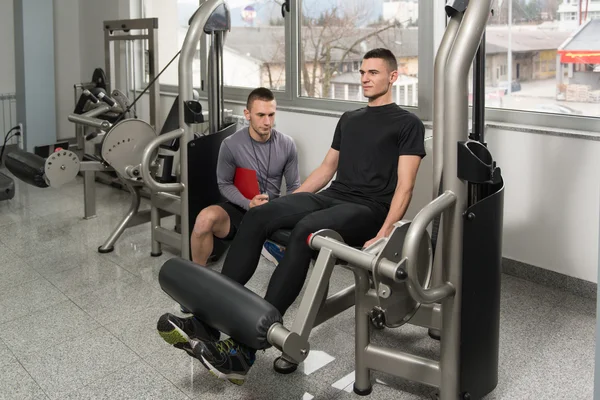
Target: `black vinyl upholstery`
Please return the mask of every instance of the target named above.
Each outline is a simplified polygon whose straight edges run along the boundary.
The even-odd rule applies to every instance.
[[[190,261],[178,257],[169,260],[163,264],[159,274],[159,283],[162,289],[177,302],[189,310],[202,321],[248,346],[257,350],[264,349],[270,346],[267,340],[267,334],[271,326],[275,323],[282,323],[282,316],[276,308],[259,296],[242,285],[219,273],[208,268],[200,266]]]
[[[5,166],[15,177],[31,185],[42,188],[49,187],[44,178],[45,172],[45,159],[35,154],[24,151],[20,149],[14,149],[7,154],[5,160]]]

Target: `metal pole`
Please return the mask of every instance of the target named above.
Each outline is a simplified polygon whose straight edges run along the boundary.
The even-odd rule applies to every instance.
[[[463,214],[467,204],[467,183],[458,178],[457,142],[466,140],[468,136],[468,73],[483,34],[490,13],[492,0],[481,0],[476,2],[470,2],[464,16],[446,66],[444,97],[445,98],[444,129],[446,136],[444,141],[443,186],[445,190],[453,192],[457,199],[444,215],[443,226],[443,256],[445,267],[444,281],[450,281],[456,289],[455,295],[442,301],[442,334],[440,363],[442,368],[442,376],[440,388],[440,400],[457,400],[460,389],[460,335],[462,275]]]
[[[217,32],[213,32],[210,36],[209,63],[208,71],[210,79],[208,79],[209,117],[209,132],[212,133],[219,131],[219,119],[218,82],[214,78],[218,73],[219,69],[218,60],[218,47]]]
[[[155,77],[159,70],[158,41],[158,24],[149,36],[148,42],[149,72],[149,81],[152,81]],[[155,82],[150,90],[150,123],[157,132],[159,131],[160,111],[160,86],[159,82]]]
[[[484,143],[485,111],[485,65],[486,61],[485,57],[486,45],[486,34],[484,33],[474,62],[473,73],[473,89],[472,128],[471,139]]]
[[[224,40],[225,33],[221,31],[216,32],[217,44],[218,54],[217,52],[218,73],[218,77],[215,82],[224,82],[224,67],[223,62]],[[224,102],[223,85],[217,85],[218,94],[218,98],[217,96],[219,110],[218,111],[219,120],[217,126],[220,131],[224,126]]]
[[[434,103],[433,126],[433,188],[432,199],[435,199],[440,193],[442,188],[441,186],[443,163],[444,133],[443,127],[444,123],[444,79],[446,63],[462,20],[463,14],[461,13],[449,20],[437,53],[435,61],[434,74]],[[441,249],[443,245],[443,239],[440,233],[441,221],[439,217],[433,223],[432,234],[435,230],[436,241],[434,250],[438,256],[434,256],[432,275],[432,286],[436,287],[442,285],[442,261],[441,252],[435,250]],[[439,331],[435,330],[430,330],[430,334],[434,337],[439,338]]]

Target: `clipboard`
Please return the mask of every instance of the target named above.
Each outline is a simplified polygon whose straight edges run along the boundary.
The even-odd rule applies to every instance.
[[[237,167],[235,171],[234,180],[234,185],[246,199],[252,200],[256,195],[260,194],[256,171],[251,169],[241,168]]]

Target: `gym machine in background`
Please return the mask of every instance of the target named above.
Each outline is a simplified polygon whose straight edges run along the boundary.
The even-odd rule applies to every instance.
[[[123,119],[137,118],[136,104],[131,105],[129,98],[136,98],[137,86],[135,70],[142,62],[136,62],[141,56],[143,47],[145,59],[144,63],[148,81],[154,83],[148,88],[149,102],[149,123],[157,130],[157,123],[160,119],[159,103],[160,85],[155,79],[158,69],[158,50],[157,46],[158,18],[149,18],[145,19],[103,21],[105,57],[105,66],[94,70],[91,81],[74,85],[75,107],[74,112],[69,117],[69,121],[74,122],[77,145],[76,152],[82,161],[96,161],[102,163],[101,148],[104,136],[113,124]],[[96,165],[97,169],[90,168],[82,171],[84,182],[84,219],[96,217],[95,196],[95,181],[126,188],[132,193],[132,204],[140,201],[135,199],[136,194],[115,175],[113,169],[106,165]],[[94,120],[89,121],[86,117],[99,118],[110,123],[100,125]],[[112,104],[111,100],[118,102],[118,107]],[[116,88],[124,88],[123,92]]]
[[[74,112],[67,118],[76,125],[77,144],[76,153],[62,148],[45,158],[19,150],[13,151],[7,155],[6,167],[17,177],[27,183],[40,187],[59,187],[75,178],[79,172],[84,175],[84,219],[96,217],[95,200],[95,182],[98,177],[106,183],[118,183],[131,193],[131,205],[125,216],[98,251],[103,254],[113,251],[114,245],[126,228],[149,222],[151,210],[139,211],[142,192],[145,188],[141,178],[140,165],[142,153],[147,144],[157,136],[155,128],[159,117],[158,105],[159,85],[156,81],[158,64],[156,47],[158,19],[148,19],[104,21],[106,73],[100,67],[94,71],[91,82],[74,86],[76,98]],[[147,54],[150,61],[147,71],[151,84],[147,89],[150,93],[150,124],[136,118],[133,106],[127,95],[118,89],[110,89],[123,82],[127,93],[136,94],[135,77],[128,69],[135,66],[135,45],[137,41],[147,42]],[[161,217],[168,215],[164,210],[157,215]],[[125,62],[121,60],[124,53]],[[122,51],[123,43],[126,51]]]
[[[165,292],[200,319],[249,347],[261,350],[272,345],[281,351],[286,360],[297,364],[305,360],[310,351],[309,336],[312,328],[355,304],[355,394],[368,395],[372,391],[371,371],[375,370],[438,388],[435,396],[441,400],[478,399],[493,391],[498,382],[500,279],[504,184],[500,171],[485,145],[469,138],[468,74],[487,24],[493,0],[466,1],[454,0],[445,5],[449,21],[435,63],[434,105],[437,125],[434,125],[434,165],[439,166],[441,194],[435,192],[434,199],[419,212],[412,222],[399,221],[390,236],[363,250],[348,247],[336,232],[325,230],[314,233],[309,239],[309,245],[319,252],[291,330],[283,326],[283,318],[273,306],[251,291],[215,271],[199,267],[185,258],[170,259],[161,268],[158,281]],[[374,310],[383,326],[394,329],[408,323],[440,331],[440,359],[430,359],[372,343],[370,339]],[[347,262],[355,277],[355,284],[324,299],[331,273],[338,260]],[[204,18],[196,17],[186,39],[180,62],[180,82],[187,72],[184,62],[190,62],[191,51],[190,42],[197,42]],[[442,215],[441,238],[434,255],[426,229],[438,215]],[[221,4],[223,0],[208,0],[198,11],[207,17]],[[440,277],[437,282],[431,280],[432,264],[440,264]]]

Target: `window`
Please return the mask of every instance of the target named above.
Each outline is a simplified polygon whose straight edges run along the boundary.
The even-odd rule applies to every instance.
[[[181,48],[187,31],[189,19],[198,8],[200,3],[200,0],[142,0],[141,6],[142,10],[141,14],[143,18],[159,18],[158,27],[158,41],[159,71],[163,69]],[[176,60],[163,72],[159,79],[160,85],[171,85],[176,86],[178,83],[178,64]],[[193,69],[194,75],[194,86],[200,86],[200,59],[199,54],[194,61]],[[147,77],[145,81],[147,84]]]
[[[281,2],[275,0],[257,1],[245,1],[236,0],[228,1],[231,17],[231,30],[227,35],[224,47],[223,61],[224,75],[224,85],[232,87],[245,88],[254,88],[262,86],[275,90],[285,90],[286,84],[286,56],[285,21],[281,12]]]
[[[378,8],[366,1],[356,0],[337,1],[333,0],[300,0],[299,5],[301,13],[299,39],[299,64],[298,68],[299,96],[309,98],[325,98],[336,100],[367,102],[362,93],[359,70],[363,55],[370,49],[381,47],[388,48],[396,55],[399,67],[399,79],[395,82],[394,99],[399,105],[418,106],[417,88],[419,71],[418,54],[419,43],[418,36],[419,4],[416,0],[386,1]]]
[[[491,109],[538,112],[595,117],[600,117],[600,82],[598,73],[586,68],[586,64],[600,63],[600,59],[595,54],[600,52],[600,43],[593,36],[595,25],[580,26],[576,20],[576,2],[568,7],[564,4],[554,9],[544,2],[527,2],[511,0],[503,2],[490,19],[486,32],[486,64],[493,66],[501,65],[500,73],[486,79],[486,106]],[[598,44],[596,48],[580,51],[579,40]],[[512,21],[508,20],[509,10],[512,14]],[[492,113],[488,118],[502,115]],[[578,35],[572,35],[579,29]]]

